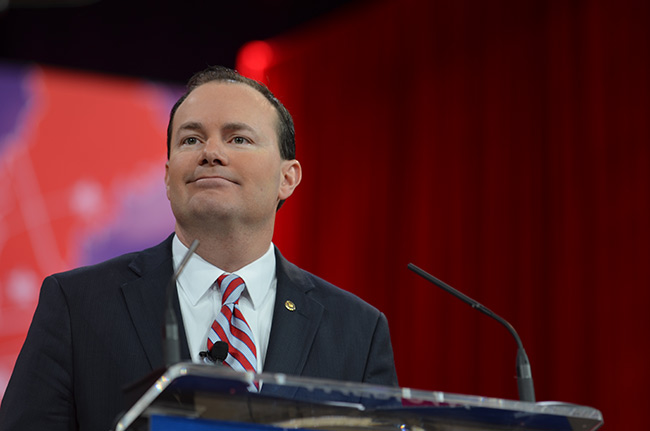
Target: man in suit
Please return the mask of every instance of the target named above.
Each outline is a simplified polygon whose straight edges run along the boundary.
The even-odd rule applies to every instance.
[[[200,245],[179,278],[174,302],[181,324],[182,359],[200,362],[214,318],[221,312],[221,293],[216,280],[223,274],[235,274],[243,279],[245,288],[238,305],[254,340],[255,362],[253,370],[396,386],[397,382],[388,328],[384,315],[364,301],[289,263],[271,243],[277,210],[299,185],[303,169],[296,159],[292,117],[266,87],[225,68],[210,68],[192,77],[187,90],[172,109],[168,131],[168,159],[165,177],[167,192],[176,221],[175,232],[161,244],[141,252],[127,254],[99,264],[50,276],[44,281],[37,310],[0,408],[0,430],[107,430],[125,406],[122,391],[123,387],[164,366],[161,331],[166,300],[165,287],[192,241],[199,238]],[[262,393],[278,389],[262,386]]]

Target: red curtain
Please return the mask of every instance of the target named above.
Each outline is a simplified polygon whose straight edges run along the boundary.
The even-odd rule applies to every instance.
[[[426,0],[367,2],[282,38],[267,41],[271,51],[243,50],[238,68],[264,79],[295,115],[299,156],[304,168],[304,182],[280,212],[275,241],[290,260],[373,303],[389,318],[401,386],[516,399],[515,342],[502,326],[407,271],[406,264],[412,261],[490,308],[517,327],[531,361],[538,400],[558,400],[593,406],[603,411],[607,429],[643,429],[649,382],[650,279],[647,268],[650,261],[650,3],[643,1],[496,0],[490,1]]]

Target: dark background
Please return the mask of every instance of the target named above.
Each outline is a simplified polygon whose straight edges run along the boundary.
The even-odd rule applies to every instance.
[[[0,58],[116,74],[183,83],[195,72],[211,65],[235,66],[236,55],[241,46],[248,41],[266,39],[309,24],[338,10],[362,2],[349,0],[310,1],[286,0],[203,1],[199,0],[7,0],[0,0]]]

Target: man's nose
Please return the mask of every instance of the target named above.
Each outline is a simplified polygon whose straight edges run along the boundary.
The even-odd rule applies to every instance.
[[[204,147],[203,156],[201,163],[203,165],[228,165],[228,160],[227,151],[224,143],[217,139],[211,139],[206,142]]]

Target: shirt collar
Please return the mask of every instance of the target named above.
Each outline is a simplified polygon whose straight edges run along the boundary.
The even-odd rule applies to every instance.
[[[273,243],[271,243],[266,253],[257,260],[234,272],[244,280],[246,287],[244,294],[248,293],[253,309],[262,302],[275,279],[276,262]],[[208,262],[195,253],[190,259],[178,279],[178,284],[188,297],[193,305],[197,304],[201,297],[205,295],[218,278],[224,271]],[[172,249],[174,268],[178,267],[188,249],[175,235],[173,239]]]

